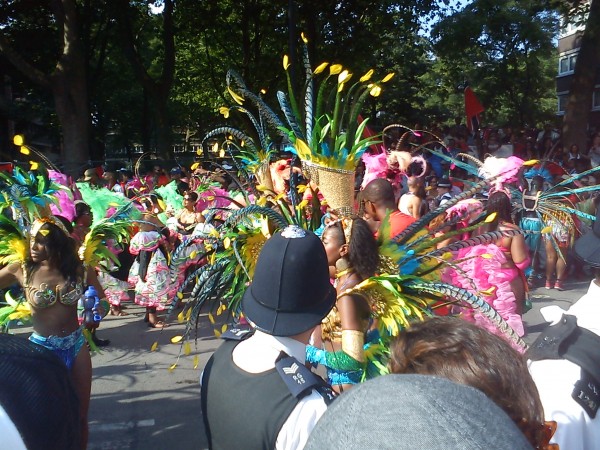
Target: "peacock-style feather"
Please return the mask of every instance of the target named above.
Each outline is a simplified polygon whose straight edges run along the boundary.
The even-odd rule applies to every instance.
[[[452,298],[466,304],[483,315],[498,327],[500,331],[519,347],[526,349],[527,345],[515,332],[498,313],[493,307],[479,297],[464,289],[443,283],[425,283],[420,280],[415,280],[408,283],[409,287],[417,292],[426,293],[442,297]]]
[[[55,193],[61,190],[70,192],[65,186],[55,183],[49,179],[47,170],[40,166],[38,170],[26,172],[22,169],[18,167],[14,168],[12,174],[0,172],[0,192],[3,196],[0,200],[0,208],[4,209],[8,207],[13,208],[17,221],[22,220],[26,221],[22,225],[26,226],[32,222],[37,218],[50,214],[49,209],[49,205],[57,202]]]
[[[306,140],[306,138],[298,123],[295,115],[290,104],[289,103],[287,95],[283,91],[278,91],[277,96],[279,103],[281,109],[285,116],[291,130],[297,138],[301,139]]]
[[[469,189],[457,195],[442,205],[426,214],[418,220],[413,223],[397,236],[392,237],[393,241],[399,244],[404,244],[420,230],[421,230],[436,217],[444,212],[451,207],[455,205],[460,201],[470,198],[482,189],[489,185],[489,180],[482,180]]]
[[[273,131],[281,134],[281,128],[283,128],[283,123],[268,105],[258,96],[248,90],[242,78],[238,73],[231,69],[227,72],[226,79],[227,85],[231,94],[232,92],[242,99],[247,99],[258,109],[261,119],[265,121],[268,127]]]
[[[272,220],[281,228],[283,228],[290,223],[283,216],[272,209],[271,208],[261,207],[257,205],[252,205],[236,211],[231,214],[225,222],[223,226],[226,228],[235,225],[253,215],[263,215]]]

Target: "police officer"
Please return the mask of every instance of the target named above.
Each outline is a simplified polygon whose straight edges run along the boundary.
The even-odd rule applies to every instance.
[[[328,313],[335,303],[335,291],[330,283],[327,259],[323,245],[317,236],[296,226],[289,226],[266,242],[259,256],[252,283],[245,292],[242,302],[244,315],[253,326],[253,332],[234,328],[227,333],[228,338],[209,360],[203,374],[201,396],[203,416],[209,447],[216,450],[237,448],[290,449],[303,448],[309,434],[333,397],[331,390],[324,381],[305,367],[305,350],[312,331]]]

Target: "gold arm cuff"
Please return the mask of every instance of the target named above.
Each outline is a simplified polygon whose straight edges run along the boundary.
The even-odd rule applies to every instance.
[[[364,333],[360,331],[354,330],[342,330],[342,350],[347,354],[356,360],[360,362],[365,362],[364,347]]]

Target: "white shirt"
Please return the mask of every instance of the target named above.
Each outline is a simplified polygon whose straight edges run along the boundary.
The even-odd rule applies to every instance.
[[[14,450],[27,450],[24,444],[20,434],[16,427],[2,406],[0,404],[0,434],[2,442],[2,448]]]
[[[557,422],[558,428],[551,442],[559,444],[560,449],[575,450],[600,450],[600,409],[594,419],[590,418],[580,405],[573,400],[571,396],[576,382],[581,378],[581,367],[567,360],[542,360],[529,363],[529,370],[537,386],[544,409],[546,420],[553,420]],[[600,335],[600,287],[592,280],[587,293],[568,309],[568,314],[577,316],[578,325]]]
[[[301,363],[305,364],[306,345],[292,338],[272,336],[256,330],[253,336],[239,343],[235,348],[232,355],[233,361],[238,367],[250,373],[259,373],[275,368],[275,362],[281,351],[296,358]],[[300,400],[282,427],[278,435],[275,448],[279,450],[288,449],[303,449],[310,433],[328,407],[320,394],[313,390],[311,394],[304,397]]]

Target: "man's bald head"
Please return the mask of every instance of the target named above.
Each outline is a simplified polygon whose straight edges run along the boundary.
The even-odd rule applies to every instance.
[[[368,184],[361,193],[361,199],[364,201],[369,201],[373,203],[378,207],[384,207],[391,210],[395,210],[396,208],[395,197],[393,188],[391,184],[388,180],[381,178],[377,178]]]

